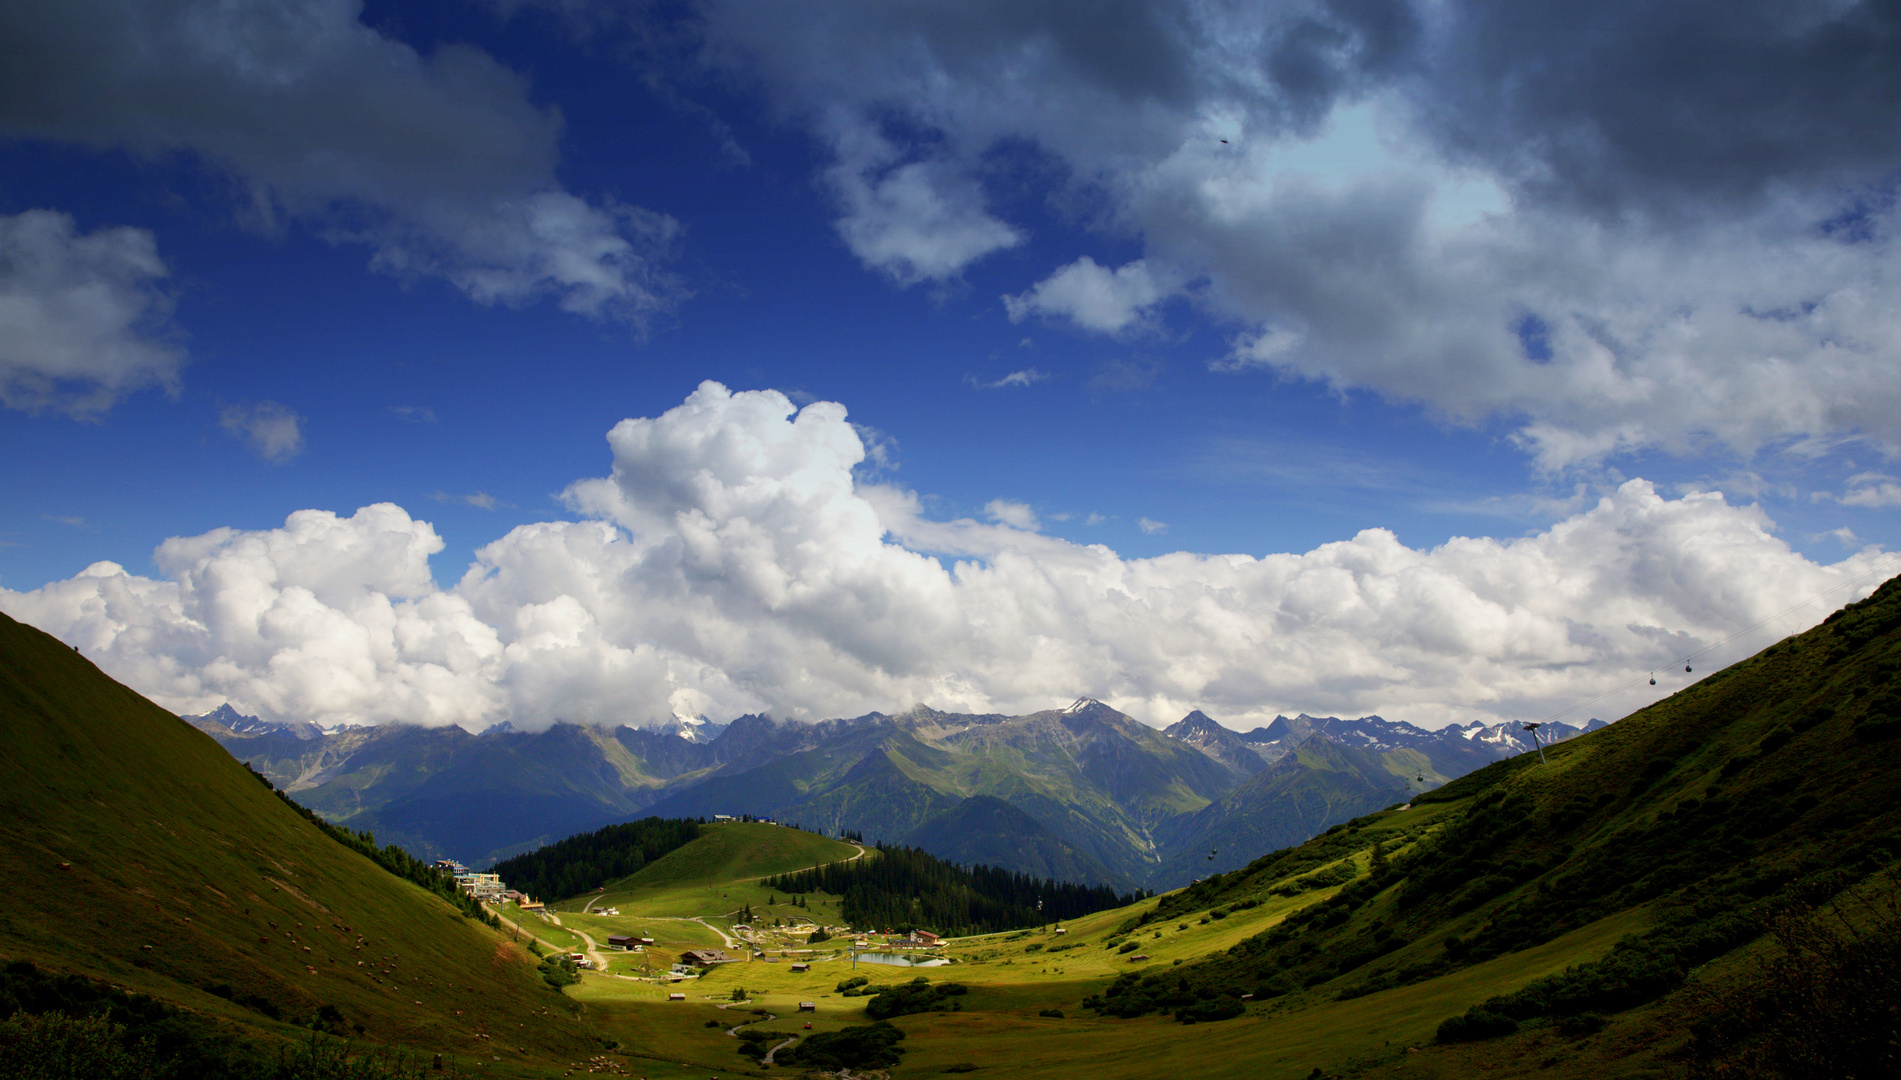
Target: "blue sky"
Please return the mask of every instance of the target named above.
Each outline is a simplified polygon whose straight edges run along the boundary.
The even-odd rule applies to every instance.
[[[369,3],[18,4],[0,23],[19,68],[0,84],[0,420],[0,607],[98,651],[109,670],[180,709],[234,698],[251,710],[336,722],[644,721],[677,710],[833,715],[911,703],[1024,709],[1050,695],[1092,692],[1159,723],[1199,704],[1240,727],[1281,710],[1376,711],[1426,723],[1541,715],[1839,586],[1781,632],[1870,587],[1901,536],[1894,225],[1896,60],[1879,15],[1860,6],[1647,9],[1388,2],[1243,5]],[[291,535],[287,516],[387,503],[434,536],[398,588],[368,564],[305,584],[356,635],[366,607],[447,604],[479,625],[468,663],[366,646],[351,694],[296,689],[281,674],[337,630],[219,635],[214,564]],[[610,450],[604,436],[627,417],[686,432],[685,402],[708,379],[735,393],[720,431],[757,434],[814,401],[848,411],[787,491],[853,477],[837,514],[877,514],[876,559],[802,564],[799,544],[858,551],[832,511],[735,510],[751,475],[696,436],[663,455]],[[691,570],[619,565],[591,598],[539,571],[479,593],[458,583],[480,549],[539,526],[604,526],[651,550],[692,544],[687,510],[718,522],[722,555]],[[1292,577],[1253,594],[1168,555],[1330,558],[1379,529],[1418,567],[1351,570],[1353,598],[1309,608]],[[1105,544],[1121,584],[1076,585],[1055,625],[990,625],[955,562],[1052,581]],[[1446,551],[1461,536],[1519,552],[1564,546],[1595,573],[1535,603]],[[771,592],[734,599],[727,585],[770,578],[808,587],[814,609],[879,611],[909,629],[950,603],[964,620],[888,652]],[[586,610],[559,665],[526,662],[526,626],[562,598]],[[727,493],[662,520],[635,502],[700,475]],[[150,611],[82,595],[76,574],[116,562]],[[246,618],[267,625],[297,576],[274,554]],[[1126,595],[1188,636],[1122,625],[1110,610]],[[1430,570],[1448,583],[1425,608],[1383,608]],[[161,543],[222,530],[194,563],[154,559]],[[1003,673],[1012,634],[1042,642],[1038,672]],[[1359,653],[1354,618],[1416,629]],[[944,582],[853,575],[931,558]],[[587,501],[571,485],[616,470],[621,502]],[[732,403],[767,389],[787,395],[777,421]],[[1187,589],[1205,590],[1221,619],[1168,608]],[[718,628],[655,613],[718,610]],[[1557,626],[1561,654],[1524,649]]]

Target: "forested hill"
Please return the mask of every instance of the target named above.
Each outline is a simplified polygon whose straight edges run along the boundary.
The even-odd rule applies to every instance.
[[[576,835],[530,852],[498,862],[492,869],[510,887],[544,900],[575,896],[637,872],[647,864],[699,837],[700,825],[694,821],[653,817],[631,822],[607,826],[593,832]]]
[[[903,931],[922,928],[950,937],[1042,925],[1132,903],[1147,894],[1117,894],[1113,889],[1048,880],[983,865],[964,868],[912,847],[882,847],[875,858],[841,862],[771,877],[762,884],[793,893],[824,892],[842,896],[842,916],[854,927]]]

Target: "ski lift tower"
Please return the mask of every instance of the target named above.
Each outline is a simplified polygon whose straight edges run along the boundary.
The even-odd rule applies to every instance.
[[[1541,764],[1547,764],[1537,729],[1543,725],[1540,723],[1522,723],[1523,729],[1531,733],[1539,753]]]

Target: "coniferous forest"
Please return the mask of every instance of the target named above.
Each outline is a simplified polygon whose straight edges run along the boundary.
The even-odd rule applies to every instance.
[[[574,896],[636,872],[652,861],[698,837],[700,824],[691,820],[652,817],[641,820],[608,826],[590,833],[579,834],[544,847],[496,863],[492,869],[510,887],[544,900]]]
[[[905,931],[922,928],[946,935],[962,935],[1043,925],[1134,902],[1148,893],[1118,894],[1111,888],[1054,881],[983,865],[964,868],[912,847],[884,847],[875,858],[830,864],[765,879],[766,886],[794,893],[824,892],[842,896],[842,916],[854,927]]]

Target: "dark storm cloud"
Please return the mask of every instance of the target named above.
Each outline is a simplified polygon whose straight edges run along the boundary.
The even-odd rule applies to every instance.
[[[1338,97],[1402,70],[1413,61],[1421,27],[1415,13],[1403,0],[1329,0],[1310,13],[1297,16],[1275,35],[1265,55],[1265,68],[1295,129],[1306,133],[1324,119]]]
[[[1433,135],[1450,149],[1510,177],[1526,195],[1612,213],[1635,209],[1693,213],[1753,199],[1780,188],[1855,186],[1875,181],[1901,166],[1901,5],[1891,1],[1846,4],[1791,3],[1783,0],[1526,4],[1517,0],[1474,0],[1450,8],[1419,105]]]

